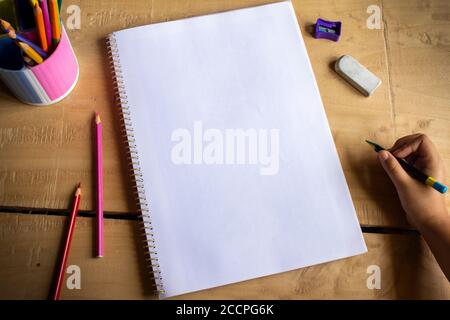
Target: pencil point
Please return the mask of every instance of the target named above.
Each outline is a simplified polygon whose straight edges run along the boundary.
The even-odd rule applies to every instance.
[[[376,144],[371,141],[367,140],[364,141],[373,147],[375,147]]]
[[[373,147],[376,152],[383,150],[385,149],[376,143],[369,140],[365,140],[369,145]]]
[[[81,194],[81,183],[79,183],[76,190],[75,195],[76,196],[80,196]]]
[[[95,121],[97,124],[101,123],[101,119],[99,113],[97,112],[95,112]]]

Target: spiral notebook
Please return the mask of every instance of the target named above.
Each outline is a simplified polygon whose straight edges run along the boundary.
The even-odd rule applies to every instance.
[[[108,37],[120,108],[124,121],[134,176],[157,288],[162,298],[233,283],[348,257],[366,252],[366,248],[328,124],[316,83],[292,4],[288,1],[273,4],[133,28],[113,33]]]

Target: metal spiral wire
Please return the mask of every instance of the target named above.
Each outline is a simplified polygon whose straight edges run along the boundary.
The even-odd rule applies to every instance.
[[[108,56],[113,76],[113,80],[115,95],[115,100],[119,110],[122,121],[120,129],[125,141],[127,145],[127,158],[129,171],[134,182],[133,193],[140,212],[139,216],[142,220],[142,224],[140,230],[145,239],[143,244],[146,250],[146,256],[145,261],[147,261],[151,267],[151,274],[155,282],[155,290],[158,295],[164,293],[163,282],[155,242],[149,209],[149,205],[145,196],[144,183],[142,172],[140,165],[139,157],[135,141],[130,109],[123,79],[123,74],[119,56],[117,41],[113,33],[107,38]]]

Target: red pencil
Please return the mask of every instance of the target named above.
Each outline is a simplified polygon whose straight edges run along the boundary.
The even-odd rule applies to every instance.
[[[57,282],[55,288],[52,298],[54,300],[59,300],[60,296],[61,289],[66,267],[67,260],[69,253],[74,229],[79,207],[81,195],[81,184],[79,184],[76,190],[74,198],[73,208],[71,213],[69,227],[67,232],[65,245],[63,255],[60,261],[60,265],[59,266]]]
[[[98,113],[95,114],[96,138],[96,147],[97,155],[96,159],[97,169],[97,257],[103,257],[104,253],[103,234],[103,175],[102,152],[102,123],[100,117]]]

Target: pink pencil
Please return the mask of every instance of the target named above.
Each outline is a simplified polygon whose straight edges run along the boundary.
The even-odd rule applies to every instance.
[[[44,23],[47,41],[49,47],[50,47],[52,43],[52,39],[51,26],[49,12],[48,7],[47,0],[39,0],[39,5],[41,8],[43,13]]]
[[[102,123],[100,117],[98,113],[95,114],[96,138],[96,147],[97,155],[96,159],[97,165],[97,257],[103,257],[104,253],[103,234],[103,175],[102,152]]]

